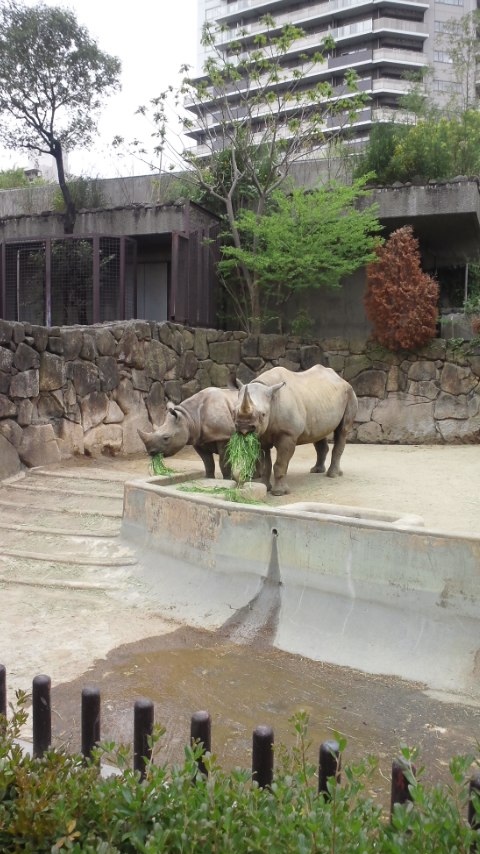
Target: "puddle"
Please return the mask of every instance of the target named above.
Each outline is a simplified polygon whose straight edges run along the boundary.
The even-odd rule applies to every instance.
[[[391,762],[402,744],[419,747],[426,780],[448,780],[448,761],[454,754],[476,752],[480,733],[479,710],[465,706],[443,703],[425,695],[419,687],[393,678],[373,676],[284,653],[256,642],[250,646],[233,644],[215,633],[183,627],[169,634],[118,647],[75,682],[55,686],[52,691],[54,741],[79,748],[81,688],[91,685],[100,687],[102,695],[102,738],[130,744],[133,736],[133,703],[140,697],[150,698],[155,703],[155,720],[167,729],[156,761],[178,762],[182,759],[184,746],[188,741],[191,714],[204,708],[212,715],[212,748],[223,768],[250,767],[252,731],[256,725],[265,724],[273,726],[276,743],[291,745],[294,740],[288,718],[300,710],[306,710],[310,717],[309,735],[311,740],[309,758],[316,765],[319,745],[337,730],[347,738],[346,763],[374,754],[379,758],[379,771],[372,782],[372,794],[388,804]]]

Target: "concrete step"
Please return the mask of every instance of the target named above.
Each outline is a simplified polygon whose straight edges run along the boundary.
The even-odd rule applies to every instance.
[[[123,494],[96,494],[91,491],[83,490],[77,492],[60,489],[54,489],[43,486],[35,488],[31,486],[30,482],[24,483],[1,485],[0,490],[0,506],[10,506],[14,504],[23,507],[24,515],[28,512],[30,508],[46,510],[63,511],[73,511],[77,513],[81,510],[91,513],[100,513],[106,515],[115,514],[115,518],[121,517],[123,502]]]
[[[28,521],[43,527],[84,527],[88,530],[101,530],[110,528],[115,531],[119,530],[122,513],[121,509],[113,510],[93,511],[90,502],[88,512],[77,503],[72,507],[67,507],[63,505],[50,508],[45,506],[45,499],[41,502],[37,502],[37,506],[23,502],[0,497],[0,516],[2,520],[28,524]]]

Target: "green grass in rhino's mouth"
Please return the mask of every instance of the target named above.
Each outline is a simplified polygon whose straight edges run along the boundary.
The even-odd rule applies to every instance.
[[[174,474],[174,470],[166,466],[164,460],[163,454],[159,453],[151,457],[150,466],[151,473],[156,476],[160,476],[161,475],[165,476]]]
[[[226,454],[227,460],[231,467],[233,476],[240,484],[253,478],[258,460],[260,456],[261,446],[260,439],[256,433],[251,432],[246,434],[235,433],[231,436],[227,445]]]

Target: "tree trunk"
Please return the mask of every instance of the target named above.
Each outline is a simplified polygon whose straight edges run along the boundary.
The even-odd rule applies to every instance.
[[[62,147],[59,141],[55,140],[52,146],[52,155],[55,159],[57,168],[58,181],[61,190],[65,205],[64,222],[64,234],[73,234],[76,218],[76,209],[66,180],[64,168]]]

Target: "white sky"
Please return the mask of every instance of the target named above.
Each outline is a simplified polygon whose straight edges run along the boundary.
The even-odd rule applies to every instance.
[[[130,3],[119,0],[44,0],[48,5],[65,7],[74,11],[80,24],[86,27],[101,49],[119,58],[122,64],[121,91],[107,100],[100,116],[98,141],[90,151],[72,152],[68,158],[68,168],[71,173],[94,177],[114,177],[149,173],[148,166],[129,156],[120,158],[109,144],[116,134],[129,138],[138,137],[148,143],[150,128],[145,118],[134,116],[136,108],[180,80],[179,69],[183,63],[196,67],[198,37],[197,0],[136,0]],[[5,152],[0,150],[0,169],[29,166],[28,154],[21,152]],[[26,0],[31,5],[35,5],[35,0]]]

